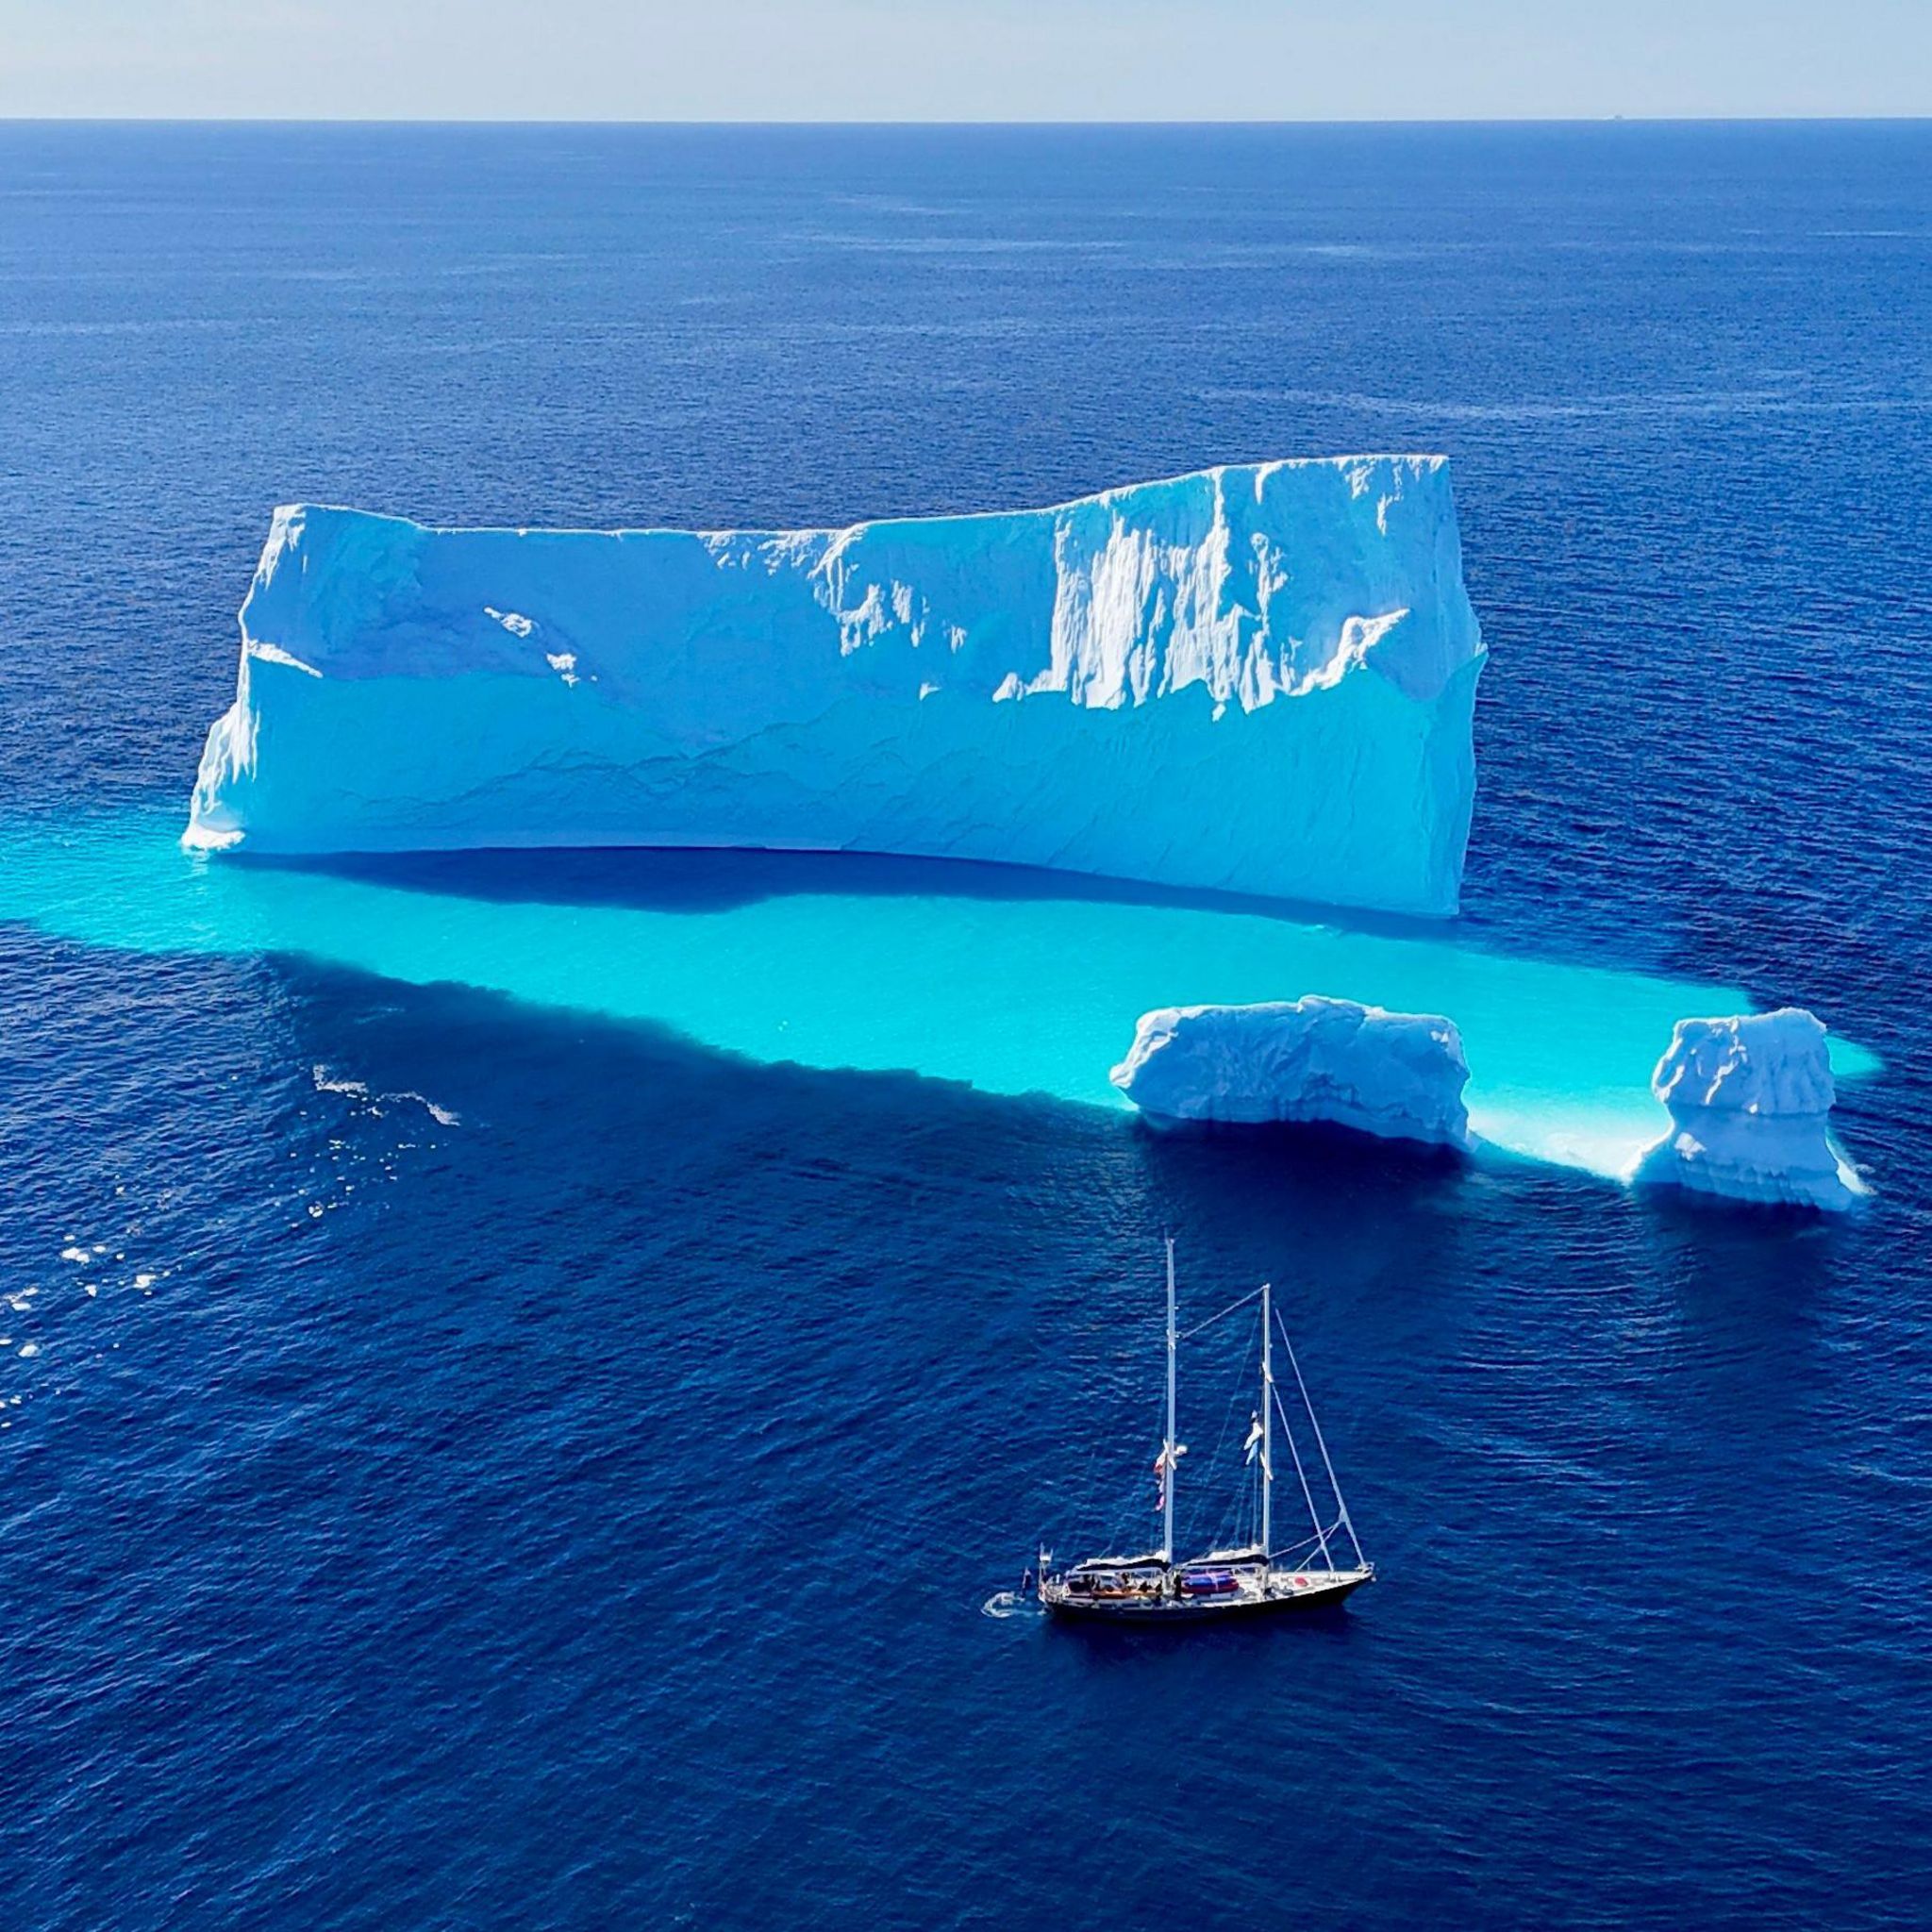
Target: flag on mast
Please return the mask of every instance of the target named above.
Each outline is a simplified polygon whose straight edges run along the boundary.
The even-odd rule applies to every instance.
[[[1158,1512],[1165,1509],[1167,1487],[1170,1472],[1178,1459],[1188,1452],[1186,1444],[1174,1444],[1171,1457],[1165,1446],[1156,1458],[1152,1468],[1157,1476],[1157,1498],[1155,1507]]]

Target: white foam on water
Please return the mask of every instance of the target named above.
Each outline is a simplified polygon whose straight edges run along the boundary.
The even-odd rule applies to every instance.
[[[389,1100],[412,1102],[423,1107],[439,1124],[446,1126],[460,1125],[460,1117],[454,1111],[443,1108],[421,1093],[406,1091],[401,1092],[382,1096]]]
[[[460,1124],[460,1116],[413,1090],[375,1092],[365,1082],[339,1076],[325,1066],[318,1064],[312,1070],[312,1081],[317,1091],[337,1093],[364,1104],[371,1115],[380,1118],[385,1105],[410,1103],[423,1107],[440,1125],[452,1126]],[[332,1140],[330,1147],[340,1147],[345,1143]]]
[[[1023,1598],[1015,1591],[1005,1591],[993,1593],[981,1607],[982,1615],[997,1620],[1038,1617],[1041,1613],[1037,1602],[1029,1598]]]

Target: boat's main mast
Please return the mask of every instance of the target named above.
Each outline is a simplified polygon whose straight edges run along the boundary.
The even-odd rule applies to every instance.
[[[1265,1282],[1261,1289],[1262,1342],[1261,1347],[1261,1441],[1260,1547],[1264,1562],[1272,1554],[1272,1424],[1273,1407],[1271,1285]]]
[[[1176,1305],[1174,1239],[1170,1236],[1166,1241],[1167,1323],[1166,1327],[1167,1365],[1165,1431],[1162,1455],[1163,1466],[1162,1500],[1163,1506],[1162,1560],[1170,1565],[1173,1561],[1174,1500],[1177,1457],[1175,1446]]]

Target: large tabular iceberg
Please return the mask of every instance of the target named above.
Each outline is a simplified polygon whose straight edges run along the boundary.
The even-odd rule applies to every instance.
[[[192,803],[189,843],[289,853],[558,844],[710,845],[867,851],[1016,862],[1161,883],[1446,916],[1456,910],[1473,794],[1472,707],[1484,647],[1466,592],[1446,463],[1437,457],[1379,457],[1230,467],[1111,491],[1053,509],[891,522],[787,534],[441,530],[345,509],[279,509],[244,608],[238,697],[210,731]]]
[[[1834,1144],[1828,1124],[1836,1095],[1824,1024],[1807,1010],[1790,1008],[1760,1015],[1681,1020],[1653,1078],[1653,1091],[1671,1112],[1672,1130],[1641,1158],[1634,1176],[1639,1182],[1670,1184],[1744,1200],[1840,1210],[1854,1206],[1870,1191]]]
[[[1326,1123],[1381,1137],[1466,1148],[1472,1143],[1463,1096],[1469,1074],[1457,1028],[1446,1017],[1404,1013],[1313,995],[1292,1002],[1165,1008],[1141,1016],[1129,1055],[1111,1074],[1112,1082],[1154,1123],[1196,1122],[1241,1124]]]

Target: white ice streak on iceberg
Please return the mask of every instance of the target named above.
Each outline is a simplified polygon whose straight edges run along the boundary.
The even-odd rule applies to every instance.
[[[208,735],[187,834],[191,845],[311,852],[556,844],[724,845],[874,851],[1030,864],[1155,882],[1438,915],[1456,910],[1474,784],[1470,721],[1484,646],[1465,592],[1447,466],[1439,457],[1378,457],[1227,467],[1040,509],[789,532],[438,530],[341,508],[278,509],[244,608],[238,697]]]
[[[1666,1184],[1746,1201],[1846,1210],[1869,1194],[1869,1189],[1836,1145],[1828,1127],[1835,1091],[1824,1024],[1807,1009],[1788,1008],[1764,1014],[1679,1021],[1653,1078],[1653,1091],[1671,1113],[1672,1130],[1641,1157],[1632,1176],[1639,1184]]]
[[[1157,1124],[1192,1121],[1241,1124],[1328,1123],[1381,1137],[1468,1149],[1471,1140],[1463,1095],[1469,1073],[1457,1028],[1441,1016],[1398,1013],[1348,1001],[1310,995],[1293,1002],[1164,1008],[1141,1017],[1128,1058],[1112,1071],[1111,1081]]]

